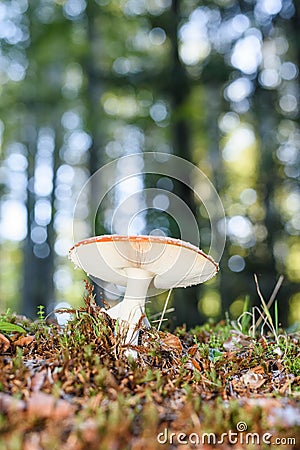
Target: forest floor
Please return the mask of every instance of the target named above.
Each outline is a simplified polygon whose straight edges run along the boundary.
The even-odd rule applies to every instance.
[[[273,331],[254,335],[246,315],[242,321],[203,325],[189,331],[180,327],[172,333],[154,329],[141,329],[137,360],[126,356],[127,349],[115,332],[115,323],[94,303],[92,291],[88,289],[84,306],[75,312],[72,320],[63,328],[55,323],[49,324],[43,317],[33,322],[23,317],[7,314],[0,316],[0,450],[131,450],[232,448],[237,449],[275,448],[280,449],[300,449],[300,332],[288,333],[270,327]]]

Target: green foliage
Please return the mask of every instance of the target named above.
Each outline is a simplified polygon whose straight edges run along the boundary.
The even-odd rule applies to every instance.
[[[43,305],[38,305],[37,315],[40,322],[44,322],[45,320],[45,306]]]
[[[20,326],[19,325],[4,321],[0,321],[0,331],[6,333],[12,333],[16,332],[20,333],[24,333],[26,332],[24,328]]]

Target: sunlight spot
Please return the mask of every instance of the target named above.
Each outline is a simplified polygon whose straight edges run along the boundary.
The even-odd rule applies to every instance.
[[[253,86],[251,81],[249,79],[245,78],[238,78],[229,85],[225,90],[225,97],[230,100],[236,102],[242,101],[243,100],[251,94],[253,90]]]
[[[154,45],[162,45],[166,40],[166,35],[165,31],[161,28],[159,27],[155,27],[157,28],[154,28],[150,31],[149,36],[150,42]]]
[[[238,127],[240,123],[240,119],[238,114],[235,112],[229,112],[227,113],[222,115],[219,120],[218,125],[219,123],[219,127],[224,133],[228,133],[231,132],[236,128]]]
[[[37,167],[35,171],[34,184],[34,192],[39,196],[48,196],[52,191],[53,185],[52,181],[53,173],[52,167],[42,164]]]
[[[280,11],[282,7],[282,1],[280,0],[260,0],[259,2],[262,11],[269,15],[274,15],[280,12]]]
[[[245,247],[252,246],[255,242],[253,234],[252,224],[248,218],[240,215],[237,215],[227,219],[227,232],[232,242],[237,243]]]
[[[245,267],[245,262],[244,258],[239,255],[234,255],[230,257],[228,261],[228,266],[231,271],[236,272],[242,272]]]
[[[5,239],[9,240],[20,241],[26,237],[27,233],[27,211],[25,206],[23,203],[16,200],[7,200],[1,203],[1,211],[0,218],[1,216],[0,227],[0,235],[1,239]]]
[[[61,122],[64,128],[68,129],[69,130],[73,130],[80,126],[81,122],[81,119],[79,115],[75,112],[71,110],[65,112],[62,117]]]
[[[63,8],[65,13],[68,18],[75,18],[84,12],[86,7],[86,3],[85,0],[66,0],[68,1],[64,2]]]
[[[150,115],[152,119],[156,122],[160,122],[166,119],[168,114],[168,111],[166,106],[164,102],[160,101],[152,105],[150,109]]]
[[[241,201],[246,205],[250,206],[254,204],[256,202],[257,198],[257,194],[255,190],[251,188],[247,188],[241,192],[240,197]]]
[[[299,151],[296,147],[288,145],[282,145],[284,146],[279,147],[276,153],[277,156],[280,161],[288,165],[294,165],[297,161]]]
[[[48,244],[44,242],[45,243],[39,244],[35,244],[33,247],[33,252],[36,257],[42,259],[47,258],[50,254],[50,248]]]
[[[250,74],[255,73],[262,59],[261,46],[261,41],[257,36],[253,35],[249,35],[237,41],[237,43],[235,44],[231,58],[231,62],[233,66],[239,69],[246,74]]]
[[[60,238],[56,240],[54,247],[55,252],[60,256],[64,256],[68,255],[68,252],[72,245],[72,240],[68,238]]]
[[[63,291],[72,285],[72,277],[69,270],[65,268],[59,268],[59,269],[55,271],[53,278],[54,280],[55,286],[58,290]]]
[[[232,26],[236,32],[241,33],[245,32],[250,25],[250,22],[247,16],[243,14],[237,14],[232,20],[231,22]]]
[[[281,76],[284,80],[288,80],[289,81],[296,78],[297,77],[299,73],[299,69],[298,68],[294,63],[290,62],[284,62],[281,66]]]
[[[203,60],[210,54],[211,46],[208,35],[207,24],[209,20],[209,16],[207,12],[204,8],[197,8],[191,15],[189,21],[180,28],[179,35],[180,40],[179,51],[181,59],[185,64],[193,66]]]
[[[168,196],[164,194],[159,194],[155,196],[153,200],[153,207],[160,210],[165,211],[167,210],[170,204],[170,202]]]
[[[282,110],[287,113],[296,112],[297,108],[297,100],[295,96],[291,94],[287,94],[287,95],[282,96],[279,102],[279,104]]]
[[[215,317],[219,315],[221,311],[221,303],[220,294],[216,291],[212,290],[204,294],[204,295],[199,301],[198,305],[198,309],[207,317]]]
[[[27,158],[23,155],[19,153],[11,153],[6,160],[6,163],[10,171],[18,171],[22,172],[25,171],[28,165]]]
[[[229,310],[233,318],[234,319],[236,319],[243,313],[245,301],[246,300],[238,298],[230,305]]]
[[[241,155],[244,150],[249,147],[255,143],[255,136],[253,130],[245,126],[241,126],[233,132],[229,139],[226,143],[223,149],[223,157],[225,161],[229,162],[233,162],[237,160]]]
[[[285,202],[287,208],[290,213],[295,213],[299,211],[300,209],[300,192],[291,192],[293,193],[289,194]]]
[[[37,226],[36,226],[32,228],[31,233],[31,239],[34,243],[38,244],[41,244],[45,242],[47,238],[47,231],[45,227]]]
[[[259,75],[259,80],[262,85],[267,88],[275,88],[280,85],[281,80],[278,71],[274,69],[264,69]]]
[[[40,199],[36,201],[34,209],[34,218],[37,225],[41,225],[44,226],[50,223],[51,219],[52,208],[51,205],[50,201],[44,199]]]

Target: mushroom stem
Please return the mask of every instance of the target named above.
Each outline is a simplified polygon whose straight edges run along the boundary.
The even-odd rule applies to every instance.
[[[152,273],[140,268],[135,268],[131,267],[126,269],[126,274],[128,278],[124,299],[119,303],[106,311],[109,316],[114,319],[119,320],[120,324],[120,329],[128,329],[125,340],[125,344],[138,345],[138,331],[134,332],[134,328],[139,322],[143,314],[145,314],[145,301],[148,288],[150,283],[153,278],[153,274]],[[144,323],[148,328],[150,325],[148,320],[145,316]]]

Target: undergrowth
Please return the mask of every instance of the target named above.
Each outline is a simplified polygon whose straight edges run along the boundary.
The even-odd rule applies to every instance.
[[[218,448],[227,448],[230,443],[228,432],[232,430],[240,434],[239,448],[249,448],[242,440],[241,430],[237,428],[242,421],[250,432],[261,436],[266,432],[279,439],[294,438],[283,448],[296,448],[299,443],[299,388],[300,374],[299,333],[288,334],[274,326],[266,327],[269,316],[255,312],[265,326],[253,328],[254,320],[222,321],[216,324],[207,323],[190,330],[178,327],[173,333],[140,327],[140,336],[136,359],[127,356],[128,345],[123,345],[124,339],[116,333],[116,323],[96,305],[92,290],[88,285],[83,307],[70,312],[73,318],[64,326],[48,322],[42,310],[39,319],[33,322],[8,312],[0,318],[0,323],[11,324],[1,329],[0,350],[0,450],[54,449],[73,450],[139,449],[178,448],[182,445],[178,436],[183,433],[188,441],[184,448],[200,448],[190,438],[202,437],[206,433],[213,433],[214,439],[221,439],[222,433],[228,434],[223,442],[219,441]],[[213,442],[206,443],[206,449],[217,445]],[[165,445],[158,440],[162,440],[167,436]]]

